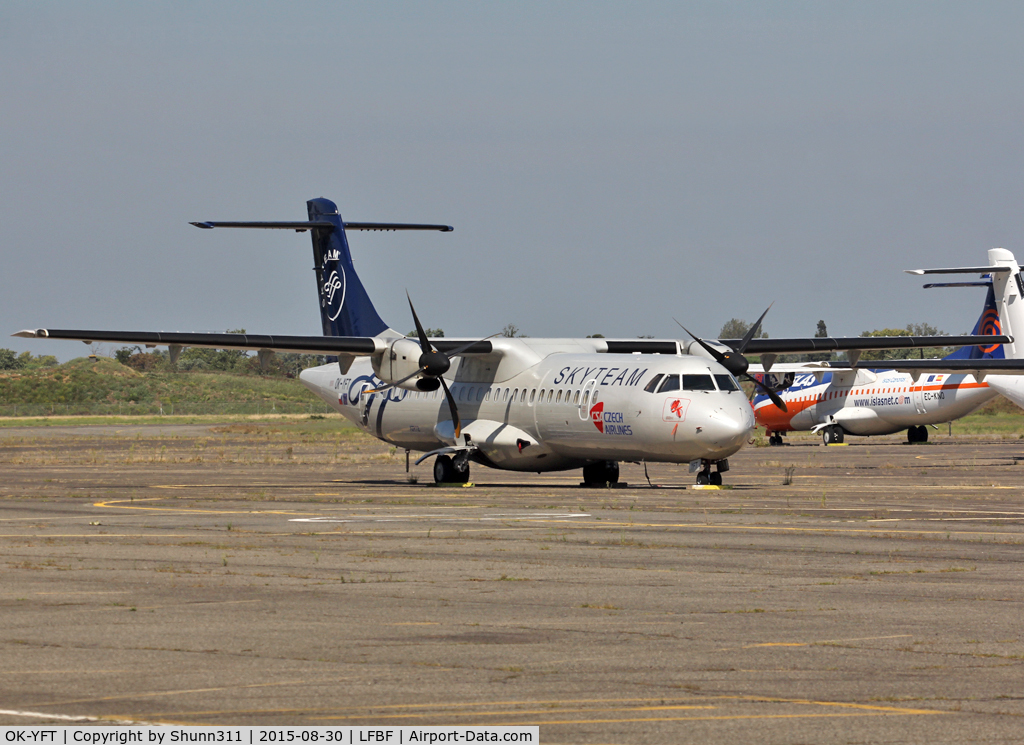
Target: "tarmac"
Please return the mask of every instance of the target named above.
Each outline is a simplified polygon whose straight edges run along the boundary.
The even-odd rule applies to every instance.
[[[404,453],[362,436],[288,434],[265,427],[154,426],[0,430],[0,725],[147,723],[239,725],[539,725],[542,743],[1024,742],[1024,440],[940,436],[932,443],[909,446],[896,437],[864,439],[833,448],[806,437],[781,448],[748,447],[732,459],[726,490],[694,489],[686,467],[623,464],[619,489],[581,489],[580,474],[510,474],[474,466],[471,486],[434,486],[429,462],[406,473]]]

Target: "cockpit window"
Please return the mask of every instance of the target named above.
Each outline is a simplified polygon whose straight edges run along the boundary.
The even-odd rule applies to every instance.
[[[724,374],[716,374],[714,377],[720,391],[735,391],[740,389],[732,375]]]
[[[685,374],[682,376],[683,382],[683,390],[692,391],[712,391],[716,390],[711,374]]]
[[[680,390],[680,375],[665,375],[664,380],[658,390],[659,393],[670,391]]]
[[[658,383],[660,382],[663,376],[662,374],[657,374],[645,387],[645,391],[649,393],[653,393],[657,388]]]

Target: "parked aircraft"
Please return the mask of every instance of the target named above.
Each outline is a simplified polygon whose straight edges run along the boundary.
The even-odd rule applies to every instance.
[[[379,316],[352,265],[346,230],[452,230],[451,226],[343,222],[334,203],[323,198],[307,201],[307,222],[200,222],[197,227],[269,228],[311,232],[324,336],[317,337],[44,329],[20,331],[19,336],[168,346],[172,362],[186,346],[256,349],[262,361],[275,350],[336,355],[336,361],[301,372],[302,383],[364,431],[397,447],[426,452],[417,463],[434,456],[434,478],[438,483],[467,482],[470,462],[505,470],[542,472],[582,468],[585,484],[616,483],[621,461],[688,463],[699,484],[720,484],[730,456],[742,447],[755,427],[754,413],[736,379],[748,378],[745,351],[773,354],[822,350],[853,350],[932,346],[942,342],[937,338],[755,339],[760,320],[742,340],[713,341],[505,338],[451,340],[428,338],[409,300],[417,335],[412,339],[391,329]],[[756,380],[754,384],[782,409],[787,406],[775,392]],[[976,345],[981,338],[961,337],[959,343]]]
[[[764,394],[753,399],[757,424],[766,428],[771,445],[782,445],[782,435],[789,431],[819,431],[826,444],[843,442],[846,434],[863,435],[889,434],[907,429],[909,443],[927,442],[927,426],[952,421],[973,411],[1002,392],[1020,404],[1024,399],[1024,376],[1004,373],[1019,372],[1019,361],[1024,355],[1024,342],[994,342],[963,347],[942,359],[858,362],[856,352],[848,353],[849,363],[810,363],[770,366],[770,375],[759,368],[755,376],[777,389],[789,383],[779,394],[786,404],[785,411]],[[988,251],[990,266],[947,269],[909,270],[912,274],[983,274],[980,281],[927,284],[925,288],[979,286],[988,287],[984,309],[973,331],[974,336],[1024,333],[1024,281],[1012,252],[999,248]]]

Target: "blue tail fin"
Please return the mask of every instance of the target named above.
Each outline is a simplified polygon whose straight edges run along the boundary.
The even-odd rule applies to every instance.
[[[332,227],[316,227],[311,230],[323,330],[324,336],[375,336],[389,329],[374,307],[354,268],[345,231],[345,227],[334,202],[324,198],[317,198],[307,202],[309,222],[330,223]]]
[[[990,281],[983,311],[976,325],[971,333],[975,335],[1002,335],[1002,325],[997,308],[993,287]],[[989,346],[978,346],[962,347],[943,359],[1005,359],[1003,344],[994,344]]]

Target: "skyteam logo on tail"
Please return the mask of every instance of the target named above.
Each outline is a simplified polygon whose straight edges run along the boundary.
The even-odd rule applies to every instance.
[[[339,263],[340,253],[335,248],[326,253],[321,274],[326,275],[322,296],[322,306],[326,311],[330,320],[334,322],[340,314],[344,303],[346,288],[346,276],[344,270]]]

